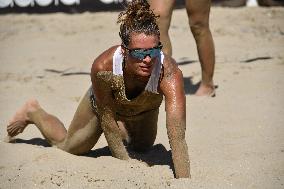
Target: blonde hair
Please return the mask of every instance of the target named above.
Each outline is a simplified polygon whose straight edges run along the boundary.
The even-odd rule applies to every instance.
[[[120,30],[119,34],[123,45],[128,46],[130,41],[130,37],[131,33],[135,32],[136,33],[144,33],[147,35],[157,35],[160,39],[160,34],[158,24],[157,26],[157,21],[156,19],[160,16],[156,16],[152,10],[151,11],[150,6],[146,0],[134,0],[130,2],[128,2],[128,3],[125,11],[121,12],[118,17],[117,23],[120,24]]]

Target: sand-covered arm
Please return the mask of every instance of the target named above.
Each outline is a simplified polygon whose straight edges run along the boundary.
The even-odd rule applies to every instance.
[[[101,122],[101,126],[102,128],[107,141],[108,145],[113,156],[119,159],[128,160],[129,158],[128,154],[123,144],[119,129],[117,125],[117,122],[115,121],[112,109],[110,106],[103,104],[99,106],[98,107],[98,111],[100,115]]]
[[[129,156],[123,144],[121,135],[116,121],[114,115],[114,106],[111,88],[112,68],[112,57],[113,51],[118,47],[112,47],[103,53],[96,59],[92,65],[91,73],[91,77],[93,90],[95,94],[97,109],[98,107],[99,118],[101,122],[101,126],[102,128],[112,154],[114,157],[125,160],[129,159]]]
[[[186,121],[186,102],[183,85],[183,79],[181,71],[175,66],[170,66],[172,67],[164,72],[163,82],[162,80],[161,89],[165,95],[166,117],[167,132],[168,136],[170,145],[172,152],[172,156],[176,178],[190,178],[190,164],[187,144],[185,139]]]
[[[185,138],[185,130],[186,128],[184,112],[177,110],[182,108],[182,107],[174,105],[175,104],[168,102],[166,106],[166,111],[167,119],[166,117],[167,131],[170,145],[172,152],[172,157],[174,165],[176,178],[190,178],[190,165],[188,153],[188,149]]]
[[[120,132],[117,123],[114,118],[113,101],[111,90],[110,86],[111,72],[101,72],[97,73],[93,83],[95,85],[93,86],[95,93],[97,106],[102,128],[112,154],[116,158],[125,160],[129,159],[129,157],[124,145],[123,144]]]

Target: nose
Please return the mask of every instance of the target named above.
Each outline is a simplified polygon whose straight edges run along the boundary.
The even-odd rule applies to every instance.
[[[147,63],[147,64],[151,63],[152,59],[150,55],[146,55],[143,60],[143,62]]]

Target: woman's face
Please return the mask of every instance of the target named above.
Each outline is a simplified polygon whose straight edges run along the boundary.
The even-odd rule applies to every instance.
[[[129,45],[125,48],[124,47],[124,52],[126,56],[126,62],[125,62],[127,70],[138,76],[146,77],[150,76],[154,66],[153,66],[157,61],[160,54],[160,49],[158,48],[154,48],[159,46],[159,37],[155,35],[147,35],[143,33],[132,33],[130,37],[130,41]]]

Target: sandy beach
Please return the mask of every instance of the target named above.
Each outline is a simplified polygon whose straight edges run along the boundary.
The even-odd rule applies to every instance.
[[[170,32],[173,45],[173,55],[183,73],[187,104],[187,123],[186,138],[190,153],[192,179],[175,179],[173,174],[170,149],[166,132],[164,102],[161,106],[158,125],[158,133],[155,144],[149,152],[142,154],[131,152],[142,163],[135,161],[129,162],[112,158],[103,135],[91,152],[83,156],[76,156],[49,146],[40,133],[33,125],[27,127],[23,133],[17,136],[15,143],[0,142],[0,189],[49,189],[62,188],[79,189],[94,188],[189,189],[205,188],[212,189],[242,188],[255,189],[284,189],[284,21],[284,8],[272,8],[254,7],[232,8],[213,7],[211,11],[211,26],[216,48],[216,66],[214,79],[217,89],[215,98],[197,97],[193,95],[201,75],[195,43],[189,28],[185,9],[176,9],[173,14]],[[85,12],[78,14],[53,13],[43,14],[0,14],[0,138],[4,139],[6,135],[6,125],[17,109],[29,98],[37,98],[42,106],[49,112],[57,116],[68,127],[80,99],[91,83],[89,73],[92,62],[101,52],[113,45],[120,43],[116,21],[118,12]]]

